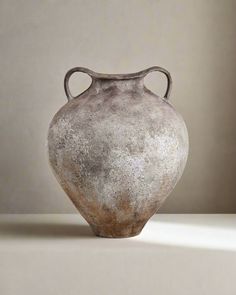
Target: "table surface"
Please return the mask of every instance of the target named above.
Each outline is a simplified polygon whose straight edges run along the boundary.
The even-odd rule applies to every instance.
[[[182,294],[236,294],[234,279],[236,271],[236,214],[213,214],[209,215],[193,214],[157,214],[148,222],[140,235],[135,237],[123,239],[107,239],[94,236],[89,227],[79,214],[31,214],[21,215],[15,214],[13,215],[0,215],[0,294],[8,295],[15,294],[45,294],[49,295],[54,294],[103,294]]]

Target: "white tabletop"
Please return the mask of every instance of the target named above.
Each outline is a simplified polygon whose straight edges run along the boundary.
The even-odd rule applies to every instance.
[[[234,279],[236,272],[236,215],[218,215],[162,214],[156,215],[149,221],[140,235],[136,237],[125,239],[108,239],[95,237],[85,221],[77,214],[30,215],[0,215],[0,295],[54,294],[58,295],[63,294],[107,295],[142,294],[185,295],[200,294],[236,294]]]

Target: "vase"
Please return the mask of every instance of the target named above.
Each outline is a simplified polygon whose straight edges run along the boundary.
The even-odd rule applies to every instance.
[[[139,234],[150,217],[155,214],[172,190],[180,178],[186,163],[188,152],[188,133],[183,119],[169,102],[172,80],[168,71],[160,67],[155,66],[148,69],[130,74],[105,74],[97,73],[85,68],[79,67],[69,70],[65,76],[64,85],[68,102],[56,113],[49,127],[48,140],[49,160],[53,171],[60,184],[80,213],[89,224],[96,236],[104,237],[121,238],[134,236]],[[164,97],[160,97],[145,87],[144,78],[147,74],[154,71],[159,71],[167,77],[167,89]],[[88,74],[91,78],[91,84],[87,90],[75,97],[71,93],[69,87],[69,79],[74,72],[82,72]]]

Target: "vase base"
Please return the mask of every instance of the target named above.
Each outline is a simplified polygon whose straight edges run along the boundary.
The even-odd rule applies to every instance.
[[[106,238],[127,238],[136,236],[140,234],[146,222],[145,222],[141,224],[126,225],[104,226],[99,226],[90,224],[92,230],[96,236]]]

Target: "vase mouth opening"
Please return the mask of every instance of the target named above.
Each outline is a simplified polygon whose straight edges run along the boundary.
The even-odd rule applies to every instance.
[[[143,75],[138,72],[139,73],[135,73],[119,74],[110,74],[98,73],[94,73],[92,76],[91,74],[91,78],[102,80],[126,80],[142,78],[146,75],[143,74]]]
[[[152,72],[154,67],[152,67],[145,70],[137,72],[132,73],[118,74],[107,74],[103,73],[95,72],[86,68],[80,68],[80,71],[88,74],[92,79],[107,80],[124,80],[137,79],[141,79],[145,77],[148,73]]]

